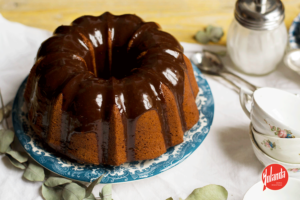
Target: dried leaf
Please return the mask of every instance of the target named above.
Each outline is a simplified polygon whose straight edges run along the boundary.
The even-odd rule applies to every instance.
[[[105,185],[102,189],[102,193],[103,197],[102,200],[112,200],[112,184],[109,184]]]
[[[42,187],[42,196],[43,196],[45,200],[60,200],[62,195],[62,189],[60,188],[54,188],[48,187],[43,184]]]
[[[23,175],[24,178],[30,181],[43,181],[45,179],[45,175],[43,167],[42,167],[39,165],[35,163],[31,162],[30,162]]]
[[[12,157],[16,160],[21,163],[27,162],[28,160],[28,155],[24,152],[20,152],[12,150],[13,149],[8,148],[8,151],[7,149],[6,154],[10,155]]]
[[[2,107],[0,110],[0,123],[2,123],[3,117],[4,119]]]
[[[0,106],[1,104],[1,108],[0,111],[1,115],[0,118],[1,116],[0,120],[0,124],[1,124],[4,117],[4,104],[2,94],[0,89],[0,100],[1,102]]]
[[[92,193],[87,197],[83,199],[85,200],[96,200],[96,199]]]
[[[195,189],[187,198],[186,200],[226,200],[228,196],[228,192],[227,191],[224,187],[218,185],[210,184],[212,185],[203,186],[205,187]]]
[[[11,130],[5,130],[1,129],[0,132],[0,153],[5,153],[10,145],[13,141],[14,137],[14,132]]]
[[[2,121],[3,120],[9,117],[11,113],[12,107],[12,102],[11,102],[5,106],[4,109],[4,111],[2,107],[1,106],[0,113],[0,124]]]
[[[195,36],[195,39],[199,42],[203,44],[207,44],[208,43],[210,39],[208,34],[206,32],[202,31],[198,31]]]
[[[101,182],[101,181],[104,176],[104,174],[100,176],[87,187],[86,192],[86,196],[85,197],[91,196],[89,195],[91,194],[93,189],[97,184]]]
[[[85,196],[85,188],[82,187],[75,183],[70,183],[66,185],[63,190],[62,195],[64,200],[83,200]]]
[[[18,168],[24,170],[25,168],[25,166],[21,163],[16,160],[10,156],[7,156],[12,164],[13,165]]]
[[[68,179],[59,177],[49,177],[45,182],[44,184],[49,187],[54,187],[59,185],[68,184],[66,183],[71,183],[72,181]]]

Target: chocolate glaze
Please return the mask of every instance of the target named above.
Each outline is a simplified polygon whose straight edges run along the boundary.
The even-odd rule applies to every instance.
[[[168,124],[164,122],[167,118],[165,100],[162,90],[161,85],[166,85],[173,93],[178,107],[184,131],[186,131],[185,121],[182,115],[182,108],[184,88],[184,79],[186,68],[182,52],[182,48],[176,39],[169,34],[159,30],[159,26],[152,22],[144,22],[138,17],[134,15],[127,15],[115,16],[107,12],[98,17],[84,16],[77,19],[69,26],[61,26],[56,29],[53,36],[44,42],[38,51],[36,65],[36,79],[31,100],[35,113],[31,120],[34,125],[39,115],[43,117],[43,137],[47,137],[50,110],[59,93],[63,94],[63,109],[61,136],[62,149],[66,151],[72,135],[93,132],[97,134],[99,154],[99,160],[102,164],[107,162],[109,133],[109,124],[113,106],[116,105],[122,116],[126,141],[127,157],[128,161],[134,161],[135,135],[136,123],[139,117],[148,110],[157,110],[161,121],[166,147],[170,147],[170,136]]]

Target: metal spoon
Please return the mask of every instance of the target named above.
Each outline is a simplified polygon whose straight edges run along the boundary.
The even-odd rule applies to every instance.
[[[196,65],[203,73],[220,76],[230,83],[236,88],[239,90],[241,88],[235,84],[235,83],[224,76],[223,73],[229,74],[237,78],[245,83],[255,90],[259,88],[258,87],[250,83],[244,79],[237,75],[227,70],[224,66],[221,60],[218,55],[212,52],[205,50],[201,51],[203,52],[199,52],[193,55],[191,58],[192,63]]]

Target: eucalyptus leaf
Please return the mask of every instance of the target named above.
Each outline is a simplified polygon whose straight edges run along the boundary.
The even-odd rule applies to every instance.
[[[31,162],[30,162],[23,175],[24,178],[30,181],[43,181],[45,179],[45,175],[44,170],[41,166],[35,163]]]
[[[42,187],[42,196],[43,196],[45,200],[60,200],[62,195],[62,189],[60,188],[54,188],[48,187],[43,184]]]
[[[104,174],[100,176],[87,187],[86,192],[86,196],[85,197],[91,196],[89,195],[91,194],[94,187],[100,182],[101,182],[101,181],[104,176]]]
[[[109,184],[105,185],[102,189],[102,193],[103,197],[102,200],[112,200],[112,184]]]
[[[12,165],[13,165],[18,168],[24,170],[25,168],[25,166],[21,163],[19,162],[15,159],[10,156],[7,156]]]
[[[206,27],[206,33],[208,34],[209,38],[212,42],[218,42],[224,34],[222,27],[218,27],[210,25]]]
[[[73,182],[70,180],[65,178],[55,177],[49,177],[45,182],[44,184],[49,187],[54,187],[56,186],[65,184]]]
[[[7,148],[5,153],[10,152],[8,151],[12,151],[11,147],[9,145],[8,148]]]
[[[92,193],[87,197],[83,199],[85,200],[96,200],[96,199]]]
[[[1,129],[0,132],[0,151],[1,153],[5,153],[8,148],[13,141],[14,137],[14,132],[11,130],[5,130]]]
[[[205,32],[210,33],[214,27],[215,26],[209,25],[205,28]]]
[[[203,186],[205,187],[195,189],[187,198],[186,200],[226,200],[228,196],[228,194],[227,190],[223,187],[219,185],[210,184],[212,185]]]
[[[195,36],[195,39],[199,42],[203,44],[207,44],[208,43],[210,39],[208,34],[206,32],[202,31],[198,31]]]
[[[85,188],[82,187],[75,183],[70,183],[66,185],[63,190],[62,195],[64,200],[83,200],[85,196]]]
[[[28,160],[28,156],[25,152],[21,152],[15,151],[9,148],[8,149],[10,150],[6,151],[6,154],[10,155],[12,157],[16,160],[21,163],[27,162]]]

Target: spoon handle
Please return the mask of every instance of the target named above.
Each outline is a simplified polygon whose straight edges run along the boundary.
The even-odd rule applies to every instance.
[[[232,81],[222,74],[220,72],[219,75],[220,76],[224,79],[234,87],[238,90],[236,91],[240,91],[240,87],[237,85]]]
[[[219,75],[220,76],[229,83],[236,88],[237,92],[240,93],[241,89],[241,87],[240,87],[232,81],[222,74],[220,72]],[[247,102],[251,102],[252,98],[252,96],[250,95],[246,95],[247,99],[246,97]]]
[[[256,86],[246,80],[239,76],[227,70],[224,70],[221,72],[229,74],[237,78],[250,86],[255,90],[259,88],[259,87]]]

